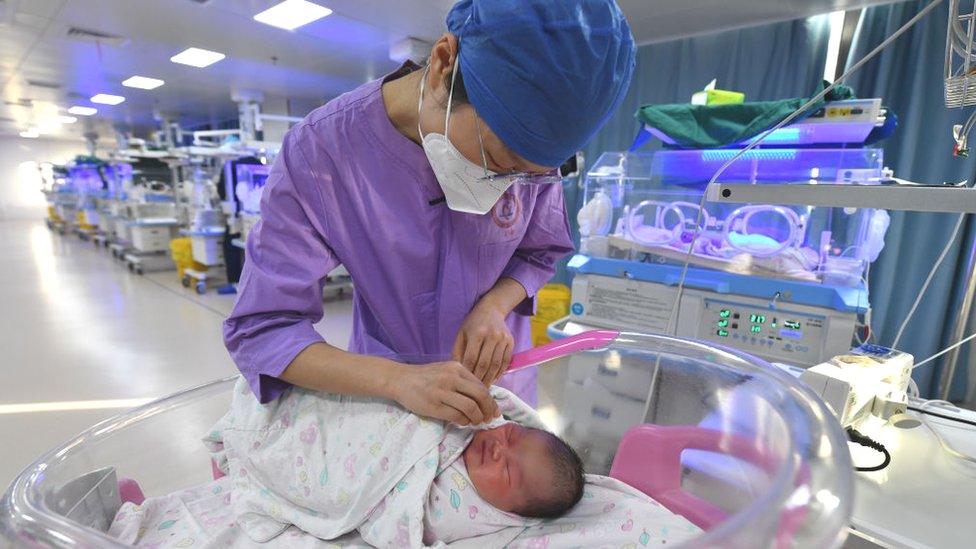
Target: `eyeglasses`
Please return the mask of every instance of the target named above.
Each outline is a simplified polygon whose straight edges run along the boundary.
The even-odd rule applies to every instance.
[[[558,168],[553,169],[545,172],[512,172],[501,174],[491,174],[488,169],[479,116],[475,115],[478,133],[479,142],[483,164],[484,174],[479,180],[491,183],[497,183],[504,184],[515,183],[527,185],[561,183],[562,177]]]

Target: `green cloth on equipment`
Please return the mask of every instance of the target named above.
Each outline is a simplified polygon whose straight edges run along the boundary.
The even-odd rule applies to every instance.
[[[662,132],[674,140],[678,146],[686,148],[719,148],[743,142],[757,136],[775,126],[805,104],[810,98],[795,98],[775,101],[747,102],[740,104],[716,105],[671,104],[661,105],[646,105],[639,108],[635,115],[639,121]],[[818,111],[828,102],[855,98],[853,91],[847,86],[839,85],[822,100],[810,107],[797,121]],[[821,91],[828,85],[825,81],[817,91]]]

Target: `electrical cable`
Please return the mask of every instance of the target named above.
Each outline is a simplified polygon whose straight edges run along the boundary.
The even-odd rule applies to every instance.
[[[961,213],[958,217],[955,227],[940,255],[930,271],[908,313],[901,325],[892,344],[892,348],[897,348],[903,334],[921,302],[930,284],[939,268],[951,249],[958,235],[963,223],[966,214]]]
[[[859,432],[853,428],[847,428],[846,431],[850,441],[859,445],[873,449],[883,454],[884,458],[881,464],[868,467],[862,467],[856,466],[855,470],[859,472],[875,472],[885,469],[891,463],[891,455],[884,445]]]
[[[902,26],[847,70],[832,83],[779,123],[773,127],[760,134],[758,138],[736,154],[721,166],[712,177],[706,188],[711,187],[726,170],[740,158],[756,147],[775,131],[789,124],[823,99],[834,89],[908,30],[931,11],[941,4],[942,0],[933,0]],[[707,195],[707,191],[702,194],[696,222],[683,266],[671,312],[669,318],[666,333],[671,334],[676,327],[677,318],[685,283],[691,260],[700,232],[701,219],[704,209]]]
[[[907,409],[920,413],[946,420],[965,424],[976,427],[976,421],[941,414],[921,408],[912,406],[907,406]]]
[[[972,422],[958,418],[945,417],[944,415],[930,412],[925,408],[939,404],[953,406],[952,403],[940,400],[931,400],[923,403],[917,411],[922,414],[920,418],[922,422],[933,434],[946,453],[961,460],[971,463],[976,463],[976,457],[962,453],[957,450],[948,443],[937,428],[928,420],[927,415],[960,422],[961,423],[971,424]],[[909,407],[914,410],[914,407]]]
[[[936,359],[962,345],[976,338],[976,333],[974,333],[953,345],[917,363],[913,367],[913,369],[919,368],[919,367],[928,363]]]

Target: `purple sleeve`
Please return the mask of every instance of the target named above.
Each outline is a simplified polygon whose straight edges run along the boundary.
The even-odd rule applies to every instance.
[[[562,186],[558,184],[547,185],[539,194],[525,234],[515,253],[503,271],[501,276],[515,279],[525,288],[528,298],[516,307],[514,312],[524,316],[532,316],[535,312],[535,297],[539,289],[551,279],[555,271],[556,262],[574,250],[564,203]]]
[[[288,134],[272,169],[261,200],[261,219],[248,236],[245,263],[239,286],[239,296],[232,313],[223,323],[224,341],[230,355],[262,404],[276,398],[290,385],[277,378],[298,354],[309,345],[325,340],[312,326],[323,317],[322,296],[323,278],[340,263],[325,238],[324,220],[329,216],[309,204],[322,204],[308,191],[316,185],[327,184],[333,172],[323,169],[311,170],[296,134],[307,128],[297,128]]]

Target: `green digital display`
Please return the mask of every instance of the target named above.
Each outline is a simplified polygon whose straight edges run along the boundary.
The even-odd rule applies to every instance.
[[[721,328],[725,328],[729,326],[729,320],[727,319],[723,319],[718,321],[717,326]]]
[[[764,315],[752,314],[754,315],[750,315],[750,322],[754,323],[755,324],[763,324],[766,322],[766,318]]]
[[[731,310],[727,309],[721,309],[719,313],[719,317],[724,319],[725,318],[729,318],[731,315]]]
[[[762,332],[762,328],[763,327],[754,325],[752,326],[751,327],[751,332],[754,333],[760,333]]]
[[[717,335],[720,337],[728,337],[729,335],[729,331],[725,329],[721,329],[717,330]]]
[[[784,322],[784,326],[789,329],[793,330],[797,330],[801,329],[801,323],[796,321],[790,320],[785,320]]]

